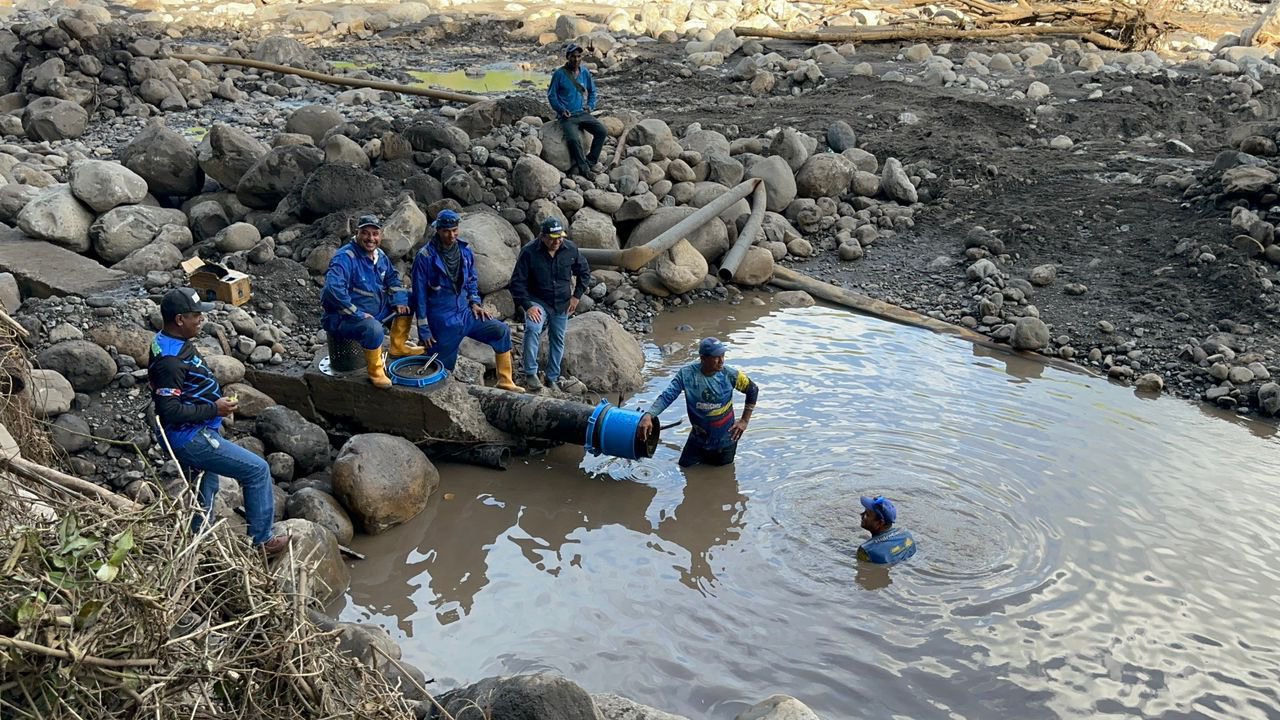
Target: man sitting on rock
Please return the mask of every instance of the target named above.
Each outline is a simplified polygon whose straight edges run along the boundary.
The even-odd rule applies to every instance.
[[[857,554],[858,559],[879,564],[892,564],[911,557],[916,553],[916,546],[911,533],[905,529],[892,527],[897,517],[896,507],[890,500],[879,495],[874,497],[863,496],[859,499],[864,509],[861,515],[861,527],[871,533],[872,537],[858,547]]]
[[[382,354],[384,335],[383,323],[393,316],[389,354],[393,357],[421,354],[424,350],[406,345],[411,325],[408,303],[408,292],[390,259],[381,250],[382,231],[379,219],[372,214],[359,217],[356,237],[336,251],[329,265],[321,298],[324,315],[321,322],[326,332],[337,338],[357,340],[365,352],[368,376],[375,387],[390,388],[392,383],[386,374]]]
[[[527,389],[536,391],[542,387],[538,374],[538,355],[542,330],[546,326],[550,345],[546,377],[548,385],[558,386],[568,317],[574,313],[590,282],[591,273],[588,263],[573,243],[569,241],[560,220],[552,217],[543,222],[539,236],[523,247],[517,260],[509,285],[515,305],[525,312],[523,362]]]
[[[589,70],[581,65],[583,48],[571,42],[566,48],[566,63],[553,72],[548,91],[548,100],[562,127],[574,170],[584,177],[592,177],[607,136],[607,131],[603,124],[590,113],[595,110],[597,101],[595,85]],[[592,144],[587,156],[583,157],[581,134],[583,130],[592,135]]]
[[[418,337],[423,347],[436,353],[442,366],[451,372],[455,366],[460,345],[464,337],[488,344],[494,349],[498,387],[509,391],[524,392],[513,381],[510,330],[505,323],[491,318],[483,306],[478,289],[478,279],[473,251],[460,237],[460,215],[453,210],[445,209],[440,212],[432,224],[435,233],[415,257],[412,269],[413,303],[418,322]]]
[[[719,466],[734,462],[738,441],[746,429],[758,399],[758,386],[741,371],[724,365],[724,357],[727,346],[717,338],[707,337],[699,342],[699,362],[682,367],[665,391],[660,395],[640,422],[642,438],[647,439],[656,418],[683,392],[691,427],[691,432],[679,459],[679,466],[687,467],[702,463]],[[747,395],[742,418],[735,421],[732,393],[736,390]]]
[[[205,313],[215,308],[212,302],[202,302],[197,292],[190,288],[169,290],[162,298],[160,310],[165,328],[154,337],[150,350],[148,369],[150,388],[160,429],[178,462],[189,471],[203,471],[203,477],[197,490],[199,509],[192,522],[192,533],[199,530],[212,510],[213,499],[219,488],[219,475],[235,478],[242,486],[248,533],[256,547],[261,547],[269,557],[283,552],[289,544],[289,536],[273,536],[274,505],[273,486],[268,463],[262,458],[222,437],[220,433],[222,418],[233,414],[238,406],[236,399],[223,396],[219,384],[191,341],[200,333]]]

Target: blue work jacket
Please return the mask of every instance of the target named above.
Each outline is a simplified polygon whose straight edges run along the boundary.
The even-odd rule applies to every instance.
[[[416,255],[412,267],[413,309],[417,318],[419,338],[424,340],[435,336],[442,328],[460,326],[472,315],[471,304],[482,304],[482,299],[478,290],[478,279],[473,251],[465,240],[459,239],[461,258],[462,284],[457,290],[436,247],[434,235]]]
[[[394,305],[408,305],[409,293],[389,258],[378,248],[372,261],[354,240],[338,248],[330,262],[321,296],[321,303],[326,319],[343,315],[358,316],[362,313],[368,313],[381,321],[394,312]]]

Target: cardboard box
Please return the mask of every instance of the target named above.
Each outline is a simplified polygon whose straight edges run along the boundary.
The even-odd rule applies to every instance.
[[[229,269],[219,265],[207,262],[197,256],[183,262],[182,267],[188,274],[191,287],[199,291],[207,297],[211,293],[216,300],[236,306],[244,305],[252,298],[251,279],[247,274]]]

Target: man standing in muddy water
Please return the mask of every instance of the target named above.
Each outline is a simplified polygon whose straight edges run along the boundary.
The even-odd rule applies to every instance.
[[[413,307],[417,317],[419,342],[429,351],[436,353],[441,366],[450,371],[454,369],[462,340],[466,337],[490,345],[495,353],[497,387],[514,392],[524,392],[513,380],[510,330],[504,322],[492,318],[484,308],[478,288],[478,278],[473,251],[467,242],[460,237],[460,214],[446,208],[439,212],[431,226],[435,231],[415,257],[412,268],[412,288]]]
[[[553,73],[548,91],[548,101],[555,112],[564,133],[574,171],[585,177],[593,177],[608,132],[603,124],[590,113],[595,110],[597,98],[594,82],[589,71],[581,65],[584,49],[571,42],[566,48],[566,63]],[[592,136],[591,148],[584,159],[580,133],[584,130]]]
[[[912,557],[917,550],[912,533],[902,528],[895,528],[894,524],[897,520],[896,506],[887,498],[878,495],[873,497],[862,496],[859,501],[864,509],[861,515],[861,528],[871,533],[872,537],[857,548],[857,559],[878,564],[893,564]]]
[[[743,372],[723,364],[727,346],[717,338],[707,337],[699,342],[699,361],[681,368],[666,389],[656,400],[640,423],[642,438],[647,439],[656,419],[683,391],[685,395],[687,412],[691,425],[691,432],[679,458],[679,466],[686,467],[701,464],[721,466],[734,462],[738,441],[746,430],[758,398],[758,386]],[[735,390],[745,394],[746,400],[741,419],[734,420],[733,394]]]

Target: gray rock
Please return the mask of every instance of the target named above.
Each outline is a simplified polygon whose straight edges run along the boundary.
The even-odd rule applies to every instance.
[[[684,237],[689,245],[701,255],[704,260],[701,264],[691,261],[684,266],[688,272],[694,273],[701,267],[701,274],[689,281],[693,283],[689,288],[679,290],[667,283],[668,288],[677,294],[685,292],[698,284],[706,272],[706,262],[716,262],[729,248],[728,234],[723,222],[713,219]],[[645,244],[696,212],[696,207],[661,207],[634,228],[627,242],[627,247],[635,247]]]
[[[410,196],[404,196],[399,202],[392,213],[384,223],[382,249],[393,261],[408,258],[425,240],[429,224],[426,216]]]
[[[337,537],[326,528],[304,519],[293,518],[275,523],[272,530],[276,534],[286,534],[291,537],[290,550],[291,561],[275,563],[271,570],[286,593],[296,593],[299,588],[299,580],[294,571],[305,572],[307,593],[322,605],[341,596],[350,584],[350,573],[339,547]]]
[[[365,533],[377,534],[408,521],[424,509],[431,495],[439,485],[439,475],[434,466],[412,442],[402,437],[379,433],[369,433],[354,436],[343,445],[332,468],[333,495]]]
[[[235,190],[241,179],[255,163],[269,152],[270,148],[241,129],[221,123],[215,123],[197,148],[197,158],[200,168],[210,177],[229,190]]]
[[[547,197],[559,189],[562,176],[561,172],[554,166],[532,155],[524,155],[516,162],[512,177],[512,188],[517,196],[529,200],[534,200]]]
[[[45,190],[27,203],[17,215],[17,226],[28,236],[47,241],[76,252],[86,252],[90,246],[90,227],[93,222],[93,213],[78,200],[67,185],[56,185]]]
[[[919,201],[916,188],[911,182],[900,162],[895,158],[890,157],[885,161],[881,176],[881,188],[887,197],[903,204],[913,204]]]
[[[84,340],[71,340],[48,347],[38,355],[38,364],[42,368],[56,371],[70,382],[71,386],[78,392],[94,392],[107,386],[113,379],[117,370],[116,363],[106,351],[94,343]]]
[[[1258,403],[1263,412],[1271,416],[1280,416],[1280,384],[1273,382],[1269,382],[1262,385],[1258,388]]]
[[[154,120],[119,153],[122,164],[145,179],[152,194],[159,195],[191,196],[199,192],[203,184],[203,172],[200,168],[195,150],[185,138],[165,126],[161,120]]]
[[[329,137],[324,143],[325,159],[326,163],[345,163],[366,170],[370,168],[370,159],[361,146],[344,135],[336,134]]]
[[[683,716],[674,715],[648,706],[642,705],[626,698],[610,693],[597,693],[591,695],[604,720],[689,720]]]
[[[770,155],[780,157],[785,160],[791,171],[798,171],[808,159],[814,148],[806,141],[807,137],[792,128],[785,128],[774,136],[769,148]]]
[[[656,196],[651,192],[646,192],[627,199],[615,215],[615,219],[619,221],[639,220],[649,217],[659,208],[659,202]]]
[[[331,495],[315,488],[304,488],[289,496],[286,507],[286,516],[290,518],[299,518],[308,520],[330,530],[341,544],[350,543],[354,535],[354,529],[352,521],[340,503]]]
[[[305,474],[324,467],[329,461],[330,449],[327,435],[323,429],[305,419],[297,412],[283,406],[274,406],[264,410],[256,419],[255,434],[263,440],[268,450],[285,452],[294,458],[299,471]]]
[[[467,152],[470,147],[470,139],[466,132],[455,126],[432,123],[422,123],[409,127],[403,134],[416,152],[434,152],[442,149],[450,151],[456,156]]]
[[[792,169],[784,158],[775,155],[758,161],[750,165],[747,171],[747,178],[762,178],[767,188],[767,210],[774,212],[779,212],[785,209],[797,196],[797,188]]]
[[[120,205],[140,203],[146,196],[148,191],[148,184],[142,177],[125,167],[112,162],[97,160],[78,160],[71,165],[70,174],[70,189],[79,200],[94,211],[100,213],[106,212]]]
[[[231,223],[222,203],[210,200],[197,203],[191,207],[188,213],[189,225],[195,239],[202,241],[211,239]]]
[[[34,141],[56,141],[77,138],[82,135],[87,125],[89,117],[85,109],[75,102],[47,96],[37,98],[26,106],[22,118],[22,127],[28,138]]]
[[[314,104],[301,107],[291,113],[286,122],[285,132],[310,136],[315,144],[319,145],[328,131],[344,122],[342,115],[334,108],[323,105]]]
[[[875,173],[879,168],[879,161],[874,155],[861,149],[855,148],[850,148],[841,153],[845,158],[852,162],[857,170],[869,173]]]
[[[91,226],[89,236],[95,251],[105,262],[114,263],[119,262],[138,249],[150,243],[164,225],[187,225],[187,220],[182,211],[141,205],[127,205],[118,207],[104,214]]]
[[[735,720],[819,720],[818,716],[810,709],[794,697],[783,695],[774,695],[751,707],[736,716]]]
[[[838,120],[828,127],[826,138],[828,147],[835,153],[842,153],[847,150],[856,148],[856,134],[852,127],[846,121]]]
[[[56,370],[38,368],[30,371],[30,382],[29,387],[33,410],[39,417],[53,418],[69,411],[77,391],[66,378]]]
[[[540,156],[543,160],[559,170],[566,172],[573,168],[571,158],[564,136],[564,129],[558,121],[554,121],[543,124],[539,129],[538,135],[541,147]],[[590,135],[585,132],[580,132],[581,140],[585,149],[590,146]]]
[[[365,207],[381,199],[385,192],[382,179],[353,165],[341,164],[323,164],[310,174],[303,185],[301,192],[302,202],[307,211],[318,217],[344,209]]]
[[[580,380],[593,392],[629,392],[641,387],[644,356],[639,344],[612,316],[600,311],[592,311],[575,315],[569,321],[566,332],[566,348],[562,366],[564,373]]]
[[[1043,321],[1035,317],[1023,317],[1018,319],[1015,324],[1010,343],[1015,349],[1033,351],[1038,351],[1048,346],[1050,341],[1049,329]]]
[[[236,358],[228,355],[211,355],[204,358],[204,362],[209,368],[220,385],[225,388],[233,384],[241,382],[244,378],[246,370],[244,364]]]
[[[1051,264],[1044,264],[1036,267],[1032,269],[1029,275],[1029,279],[1032,284],[1038,286],[1048,286],[1052,284],[1056,278],[1057,269],[1055,265]]]
[[[505,287],[509,280],[521,245],[519,236],[511,225],[500,216],[489,212],[471,212],[463,215],[460,224],[460,236],[471,244],[474,255],[480,293],[484,295]]]
[[[324,64],[317,54],[295,39],[281,36],[269,36],[260,41],[251,54],[251,58],[257,60],[274,64],[285,65],[302,69],[315,69],[319,65]]]
[[[841,155],[833,153],[819,153],[810,157],[795,175],[797,195],[802,198],[839,197],[848,192],[856,169],[853,164]]]
[[[620,209],[626,198],[622,194],[599,189],[589,189],[584,194],[584,198],[587,204],[593,208],[607,215],[612,215]]]
[[[766,284],[772,277],[774,270],[775,262],[772,254],[768,249],[758,246],[753,246],[748,248],[733,277],[733,283],[748,287],[757,287]]]
[[[29,185],[10,184],[8,185],[0,185],[0,222],[15,224],[17,217],[23,208],[43,192],[41,188]]]
[[[472,685],[445,693],[436,699],[454,717],[463,716],[467,708],[477,706],[485,708],[485,715],[496,719],[507,718],[525,720],[601,720],[601,715],[586,690],[569,680],[555,675],[542,673],[534,675],[488,678]]]
[[[724,135],[716,131],[699,129],[685,135],[680,142],[685,150],[699,153],[705,158],[711,155],[717,154],[727,158],[731,153],[731,145]]]
[[[647,118],[640,121],[632,127],[626,138],[628,147],[648,146],[653,148],[656,156],[674,143],[672,131],[665,121],[654,118]]]
[[[811,295],[804,291],[794,290],[796,291],[785,291],[777,293],[773,296],[774,301],[779,307],[802,308],[815,306],[815,301]]]
[[[300,144],[273,148],[249,169],[242,177],[236,188],[236,198],[245,205],[254,208],[274,208],[296,187],[303,183],[312,172],[323,164],[324,152],[317,148]]]
[[[21,292],[16,278],[12,273],[6,272],[0,272],[0,307],[11,313],[15,313],[22,300]]]
[[[1164,387],[1164,381],[1161,375],[1154,373],[1146,373],[1137,378],[1135,383],[1135,387],[1139,392],[1158,393],[1162,391]]]
[[[88,423],[79,415],[72,413],[66,413],[57,417],[50,430],[51,438],[54,444],[68,454],[73,454],[89,448],[94,443]]]
[[[144,277],[148,272],[161,271],[170,271],[178,268],[183,259],[182,252],[173,244],[165,242],[153,242],[132,252],[125,258],[112,266],[113,269],[128,273],[135,276]]]
[[[261,240],[260,232],[255,225],[241,222],[232,224],[217,233],[213,238],[213,242],[218,251],[224,253],[230,253],[246,251],[256,246]]]
[[[615,225],[610,217],[604,213],[589,207],[585,207],[575,212],[569,231],[571,239],[580,248],[619,249],[619,242]]]
[[[686,240],[681,239],[671,248],[659,256],[652,267],[662,283],[672,294],[683,294],[700,286],[709,269],[707,261],[703,255]]]
[[[464,205],[472,205],[482,203],[484,198],[484,190],[482,185],[469,173],[460,168],[456,169],[444,179],[443,186],[447,195],[457,200]]]

